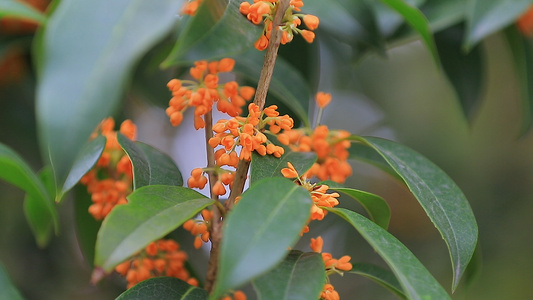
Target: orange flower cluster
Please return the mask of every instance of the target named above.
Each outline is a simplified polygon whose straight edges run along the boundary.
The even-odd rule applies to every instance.
[[[246,294],[244,292],[240,291],[235,291],[233,295],[233,299],[231,296],[225,296],[220,300],[246,300],[247,298]]]
[[[130,259],[116,266],[115,271],[126,277],[129,288],[140,282],[153,277],[165,276],[176,277],[194,286],[198,286],[198,281],[190,276],[189,272],[185,269],[185,262],[187,259],[187,254],[179,249],[180,247],[178,243],[170,239],[167,240],[161,239],[151,243],[137,255]]]
[[[319,26],[319,20],[316,16],[297,13],[295,15],[294,11],[299,12],[304,5],[302,0],[291,0],[289,7],[285,13],[280,26],[282,33],[281,43],[284,44],[291,42],[295,34],[300,34],[308,43],[312,43],[315,37],[314,30]],[[278,7],[278,0],[254,0],[253,4],[246,2],[242,2],[240,6],[240,12],[248,18],[252,23],[259,25],[264,19],[264,28],[263,33],[259,39],[255,42],[255,48],[262,51],[268,46],[271,34],[273,19]],[[308,30],[296,28],[302,23],[302,19]]]
[[[170,117],[170,121],[173,126],[177,126],[183,121],[183,113],[190,107],[194,107],[194,124],[196,129],[205,128],[205,123],[202,116],[211,111],[214,103],[217,102],[217,109],[233,117],[242,114],[242,108],[252,97],[255,92],[255,88],[244,86],[240,88],[236,81],[231,81],[224,84],[219,84],[219,73],[232,71],[235,63],[234,59],[225,58],[218,61],[209,62],[205,61],[197,61],[190,70],[190,75],[197,81],[173,79],[169,81],[167,85],[173,96],[169,102],[169,106],[166,110],[167,115]]]
[[[517,26],[524,36],[531,37],[533,36],[533,6],[531,6],[524,14],[520,16],[516,23]]]
[[[201,213],[203,220],[195,220],[191,219],[187,221],[183,224],[183,228],[191,233],[195,237],[194,244],[194,248],[199,249],[203,244],[208,242],[210,237],[209,229],[211,226],[211,221],[213,217],[213,213],[207,209],[203,209]]]
[[[282,130],[291,130],[295,122],[288,115],[280,116],[277,111],[277,106],[273,105],[266,108],[261,112],[259,108],[256,104],[252,103],[248,106],[249,113],[246,118],[238,116],[229,120],[220,120],[212,127],[215,133],[214,137],[209,140],[209,145],[215,149],[218,145],[223,147],[216,151],[215,154],[217,165],[221,166],[226,165],[236,167],[239,159],[250,161],[252,150],[263,156],[269,154],[279,158],[284,154],[284,148],[271,143],[263,132],[267,131],[273,134],[277,134]],[[237,146],[241,146],[241,151],[238,157],[235,151]],[[265,130],[268,124],[270,130]]]
[[[334,259],[330,253],[322,252],[323,244],[323,240],[320,236],[315,239],[311,238],[310,248],[315,252],[321,253],[325,266],[326,275],[328,276],[335,273],[339,273],[341,274],[345,271],[350,271],[353,267],[351,263],[350,264],[351,257],[346,255],[338,259]],[[339,300],[340,296],[334,288],[330,283],[326,283],[321,294],[320,299],[323,300]]]
[[[117,205],[127,203],[126,196],[131,193],[132,179],[132,166],[128,157],[121,148],[117,140],[117,133],[114,129],[115,125],[113,118],[106,118],[99,126],[97,130],[92,136],[93,139],[99,134],[103,135],[107,138],[105,148],[95,167],[84,176],[79,182],[87,186],[87,189],[91,196],[93,203],[89,208],[89,213],[97,220],[101,220],[106,217],[113,208]],[[129,120],[125,120],[120,127],[120,132],[130,139],[135,140],[136,136],[136,126]]]
[[[182,9],[182,13],[185,14],[192,16],[194,16],[195,15],[198,8],[202,2],[202,0],[188,0],[184,5]]]

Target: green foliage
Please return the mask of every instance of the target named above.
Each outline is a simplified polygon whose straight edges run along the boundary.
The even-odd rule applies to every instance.
[[[108,273],[117,265],[146,246],[152,241],[164,236],[198,213],[204,208],[214,203],[213,201],[191,189],[173,186],[152,185],[140,188],[128,196],[129,204],[117,206],[105,219],[99,232],[96,244],[95,265],[101,267]]]
[[[203,289],[189,285],[189,284],[179,279],[171,277],[158,277],[146,280],[129,289],[120,295],[116,300],[134,300],[157,299],[195,300],[202,300],[207,299],[208,293]]]
[[[295,152],[286,147],[284,155],[280,158],[276,158],[270,155],[262,156],[255,153],[252,154],[252,161],[250,178],[251,184],[265,178],[282,177],[281,169],[286,168],[289,161],[292,164],[300,174],[302,174],[309,169],[316,160],[316,154],[309,152]]]
[[[255,279],[253,282],[254,287],[258,295],[258,299],[277,299],[281,300],[292,299],[300,299],[302,300],[319,298],[319,296],[326,279],[324,271],[324,263],[319,253],[304,253],[293,249],[282,262],[269,272]]]
[[[236,288],[271,269],[284,258],[287,252],[287,248],[293,246],[309,217],[311,202],[310,195],[306,190],[283,178],[269,178],[256,183],[243,193],[242,198],[232,211],[227,216],[223,230],[225,237],[221,244],[219,261],[220,265],[217,277],[217,283],[210,299],[215,299],[230,289]]]
[[[47,18],[43,14],[32,7],[26,4],[13,0],[2,0],[0,3],[0,18],[7,17],[13,18],[28,19],[36,22],[42,24],[46,23]]]
[[[53,233],[54,223],[54,219],[49,216],[51,215],[42,212],[47,210],[47,207],[45,203],[33,194],[28,193],[25,198],[23,207],[29,225],[34,234],[36,241],[39,246],[44,248],[49,242]],[[53,175],[51,167],[49,166],[40,171],[38,175],[47,190],[47,193],[50,198],[56,194]]]
[[[24,299],[21,294],[11,281],[5,269],[1,263],[0,264],[0,299],[20,300]]]
[[[378,283],[388,289],[402,299],[407,299],[398,281],[392,272],[371,264],[362,263],[354,264],[353,269],[348,273],[357,274],[363,276],[372,280]]]

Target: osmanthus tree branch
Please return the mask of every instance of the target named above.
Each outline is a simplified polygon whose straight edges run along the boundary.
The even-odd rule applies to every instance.
[[[280,0],[277,7],[277,11],[274,17],[270,39],[266,50],[264,61],[255,95],[254,102],[258,106],[260,110],[263,110],[265,103],[275,64],[282,35],[282,33],[279,27],[286,11],[289,8],[290,0]],[[235,198],[242,194],[247,177],[250,161],[240,160],[236,172],[230,196],[226,203],[226,207],[229,209],[235,204]]]

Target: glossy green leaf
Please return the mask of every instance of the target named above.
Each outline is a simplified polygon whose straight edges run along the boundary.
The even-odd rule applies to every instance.
[[[366,144],[375,149],[401,177],[441,234],[447,245],[451,258],[453,273],[453,280],[452,289],[456,288],[471,258],[476,246],[478,230],[475,218],[467,200],[462,192],[447,174],[426,158],[414,151],[402,145],[384,139],[373,137],[354,137],[354,139]]]
[[[291,162],[298,172],[300,174],[305,173],[313,164],[316,160],[316,154],[312,152],[298,152],[292,151],[286,148],[284,155],[278,159],[272,155],[268,155],[262,156],[254,152],[252,154],[252,161],[250,173],[250,181],[253,183],[265,178],[278,177],[283,177],[281,170],[282,169],[287,167],[287,162]]]
[[[294,112],[293,118],[297,117],[302,121],[305,126],[310,127],[308,114],[309,102],[311,95],[309,85],[297,69],[282,58],[278,56],[269,89],[269,93],[275,96]],[[236,57],[235,72],[242,77],[256,83],[260,75],[264,58],[264,53],[259,51],[254,48]]]
[[[40,79],[37,90],[36,112],[42,153],[45,158],[49,159],[54,169],[57,185],[62,186],[79,152],[91,133],[101,120],[107,117],[117,108],[125,86],[136,61],[171,29],[176,19],[176,13],[181,7],[183,1],[165,0],[146,1],[142,0],[125,0],[107,1],[103,0],[85,1],[62,0],[49,20],[43,34],[40,45],[35,48],[40,60],[37,65]]]
[[[15,18],[25,19],[34,21],[40,24],[46,23],[46,16],[39,11],[29,5],[19,1],[11,0],[0,0],[0,18],[6,17]]]
[[[153,185],[140,188],[128,196],[129,203],[115,207],[105,219],[98,234],[96,245],[95,265],[100,267],[106,272],[110,272],[115,266],[140,250],[151,242],[164,236],[198,213],[204,208],[212,204],[212,200],[197,192],[188,188],[172,186]]]
[[[134,189],[137,189],[143,186],[150,185],[170,185],[183,186],[183,180],[180,171],[174,162],[169,156],[157,149],[143,143],[131,141],[123,135],[117,132],[117,140],[132,162],[134,179]]]
[[[420,36],[425,45],[427,46],[434,59],[436,64],[440,66],[439,58],[436,46],[429,26],[429,22],[419,9],[415,7],[408,4],[402,0],[379,0],[391,8],[402,16],[405,20]]]
[[[340,216],[353,226],[383,259],[387,263],[398,280],[404,292],[408,299],[451,299],[446,292],[429,272],[411,252],[404,245],[388,232],[373,222],[361,215],[349,210],[340,208],[338,209],[332,208],[328,210]]]
[[[24,299],[20,292],[18,290],[13,284],[3,265],[0,262],[0,299],[18,300],[22,300]]]
[[[42,214],[48,215],[53,222],[55,231],[57,232],[59,228],[59,224],[57,212],[53,200],[48,193],[46,187],[40,179],[18,154],[6,146],[0,143],[0,178],[24,190],[31,196],[30,201],[32,202],[31,206],[43,208]]]
[[[484,81],[485,71],[482,47],[478,46],[474,47],[466,54],[461,47],[464,30],[464,24],[459,24],[448,28],[435,34],[435,38],[443,68],[458,97],[461,106],[466,117],[472,116],[479,102]]]
[[[59,202],[70,189],[76,185],[83,176],[96,164],[100,157],[105,147],[106,142],[106,138],[103,136],[99,136],[86,144],[79,154],[74,163],[61,190],[61,193],[57,195],[56,202]]]
[[[95,220],[93,216],[88,211],[89,208],[93,203],[91,199],[91,195],[87,193],[87,186],[79,185],[73,189],[74,195],[74,222],[76,233],[76,239],[82,254],[90,268],[94,267],[95,247],[98,232],[102,222]]]
[[[223,229],[224,237],[221,243],[219,265],[216,284],[210,299],[216,299],[228,290],[236,288],[273,268],[277,264],[286,256],[288,247],[292,246],[300,238],[300,233],[308,220],[312,202],[308,191],[285,178],[269,178],[256,183],[243,193],[240,201],[228,214],[225,220]]]
[[[429,21],[431,29],[435,32],[445,29],[451,26],[459,23],[464,20],[465,16],[466,4],[466,0],[427,0],[420,8]]]
[[[282,300],[295,300],[299,299],[303,300],[314,299],[318,299],[321,292],[326,281],[326,277],[324,263],[321,255],[315,252],[305,253],[293,249],[282,262],[269,272],[257,278],[253,281],[253,285],[256,291],[259,300],[267,300],[271,299]]]
[[[533,0],[468,0],[467,8],[466,12],[467,30],[464,41],[464,46],[469,49],[489,35],[503,28],[512,23],[533,4]]]
[[[522,124],[521,133],[526,135],[533,123],[533,46],[533,42],[520,34],[516,28],[508,28],[505,33],[513,58],[514,65],[520,87],[522,103],[522,107],[520,111],[522,112]]]
[[[336,183],[328,181],[323,183],[328,185],[331,189],[346,195],[358,201],[363,207],[369,215],[372,220],[377,224],[383,228],[387,230],[389,224],[391,215],[390,208],[385,200],[379,196],[371,193],[355,189],[343,187],[343,186]]]
[[[205,59],[217,59],[235,55],[244,51],[252,47],[261,34],[262,28],[253,24],[243,15],[239,12],[240,0],[205,0],[199,8],[195,16],[190,19],[186,27],[180,35],[178,41],[169,56],[163,63],[163,67],[168,67],[184,61],[190,61]]]
[[[363,263],[357,263],[353,264],[353,268],[348,273],[357,274],[363,276],[372,280],[383,286],[395,294],[402,299],[406,299],[406,297],[399,282],[392,272],[375,265]]]
[[[208,292],[205,290],[191,285],[177,278],[171,277],[156,277],[141,282],[121,294],[116,300],[133,300],[162,299],[185,300],[203,300],[208,299]]]
[[[43,249],[49,242],[53,234],[54,222],[53,217],[48,213],[46,204],[37,197],[28,193],[25,198],[23,207],[27,221],[36,239],[37,245]],[[39,172],[39,178],[47,190],[47,194],[51,198],[56,194],[55,185],[53,174],[51,167],[48,166]]]
[[[359,143],[352,143],[348,150],[350,155],[349,158],[352,160],[356,160],[364,162],[370,164],[396,178],[402,180],[401,178],[388,164],[374,149],[367,145]]]

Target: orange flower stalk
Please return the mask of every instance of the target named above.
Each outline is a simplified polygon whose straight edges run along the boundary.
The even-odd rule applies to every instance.
[[[246,300],[247,298],[246,294],[244,292],[240,291],[235,291],[233,295],[233,297],[229,296],[225,296],[220,300]]]
[[[319,22],[318,17],[311,15],[307,15],[293,12],[299,12],[304,5],[301,0],[291,0],[283,19],[280,28],[282,32],[281,44],[285,44],[292,41],[295,34],[301,34],[304,39],[309,43],[313,42],[315,35],[312,31],[318,28]],[[264,21],[263,33],[259,38],[254,45],[256,49],[261,51],[267,48],[269,42],[272,28],[272,21],[278,8],[278,0],[254,0],[253,4],[246,2],[242,2],[240,6],[240,12],[248,18],[252,23],[257,25]],[[297,28],[302,23],[302,19],[308,30]]]
[[[188,0],[184,5],[182,9],[182,13],[188,15],[193,16],[195,15],[198,8],[202,2],[202,0]]]
[[[242,108],[253,96],[255,89],[247,86],[240,87],[235,81],[228,82],[224,84],[219,84],[218,73],[228,72],[232,71],[235,63],[233,59],[225,58],[218,61],[209,62],[205,61],[197,61],[190,70],[190,75],[196,80],[183,80],[173,79],[169,81],[167,85],[173,96],[169,102],[169,106],[166,111],[172,125],[177,126],[183,121],[183,113],[190,107],[194,107],[194,124],[196,129],[204,128],[205,124],[203,116],[212,110],[213,105],[216,101],[218,110],[234,117],[242,113]]]
[[[210,235],[211,221],[213,217],[213,212],[207,209],[203,209],[201,213],[203,220],[199,220],[191,219],[187,221],[183,224],[183,228],[188,231],[194,236],[195,236],[194,245],[195,248],[198,249],[205,243],[209,242]]]
[[[520,31],[524,36],[531,37],[533,36],[533,6],[530,6],[528,10],[517,20],[516,25]]]
[[[164,276],[176,277],[194,286],[198,286],[198,281],[190,276],[189,272],[185,269],[185,262],[187,259],[187,254],[179,249],[180,245],[173,240],[167,240],[161,239],[151,243],[139,253],[132,258],[116,266],[115,271],[126,277],[129,289],[136,284],[147,279],[155,277]]]

